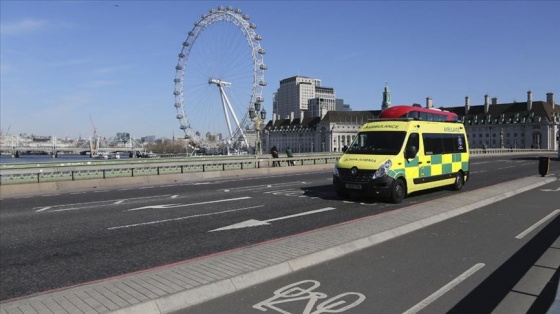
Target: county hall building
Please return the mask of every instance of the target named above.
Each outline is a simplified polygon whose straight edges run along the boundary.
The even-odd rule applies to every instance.
[[[377,118],[382,110],[353,111],[340,99],[336,99],[334,88],[321,86],[321,80],[301,76],[295,76],[280,81],[280,87],[273,96],[273,111],[272,118],[261,131],[263,153],[267,153],[272,146],[277,146],[282,153],[288,145],[296,153],[323,152],[341,151],[342,147],[349,145],[361,126],[369,120]],[[482,104],[472,105],[470,97],[465,97],[464,106],[446,106],[437,108],[456,113],[466,128],[471,148],[528,148],[552,150],[558,150],[558,139],[560,128],[560,106],[555,103],[553,93],[547,93],[545,100],[534,100],[532,92],[528,90],[526,101],[506,103],[500,103],[496,97],[490,99],[488,95],[484,95]],[[381,109],[391,107],[391,95],[387,85],[383,92]],[[433,108],[433,100],[427,97],[425,108]]]

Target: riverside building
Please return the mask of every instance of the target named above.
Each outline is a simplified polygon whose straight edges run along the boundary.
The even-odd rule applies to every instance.
[[[281,80],[281,85],[274,97],[272,120],[268,122],[261,132],[263,153],[267,153],[275,144],[281,152],[289,145],[295,153],[326,152],[341,151],[342,147],[351,143],[359,128],[370,119],[378,118],[380,110],[352,111],[347,104],[343,110],[334,110],[344,101],[335,99],[334,89],[332,89],[332,107],[325,102],[322,108],[316,97],[319,93],[325,100],[331,91],[322,90],[318,93],[316,87],[321,88],[320,80],[299,76]],[[558,150],[558,140],[560,129],[560,106],[555,102],[553,93],[546,94],[546,101],[535,101],[531,92],[529,91],[525,102],[499,103],[497,98],[490,99],[485,94],[483,104],[471,105],[469,96],[465,97],[464,106],[438,108],[456,113],[466,128],[470,148],[526,148]],[[391,107],[391,92],[386,85],[382,94],[381,108]],[[426,97],[425,108],[434,108],[432,97]]]

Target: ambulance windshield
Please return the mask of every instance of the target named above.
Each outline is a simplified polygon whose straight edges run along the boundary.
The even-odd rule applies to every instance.
[[[358,133],[351,145],[346,152],[346,154],[362,154],[385,155],[397,155],[400,151],[403,145],[406,134],[406,132],[400,131],[377,131],[373,132],[362,132]]]

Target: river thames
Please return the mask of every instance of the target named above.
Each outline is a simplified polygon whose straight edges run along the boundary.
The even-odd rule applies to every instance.
[[[0,164],[30,163],[28,164],[50,162],[69,163],[79,161],[91,161],[96,160],[86,155],[60,155],[56,158],[54,158],[49,155],[22,155],[18,158],[14,158],[9,155],[0,155]],[[128,159],[128,156],[122,156],[122,154],[120,159]]]

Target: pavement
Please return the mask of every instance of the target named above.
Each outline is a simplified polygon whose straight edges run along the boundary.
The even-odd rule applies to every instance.
[[[143,271],[7,301],[0,303],[0,314],[23,313],[141,313],[154,314],[169,313],[273,279],[371,246],[479,208],[557,180],[554,176],[533,176],[410,206],[373,216],[263,243]]]

